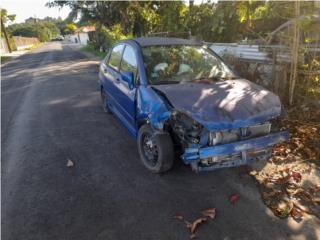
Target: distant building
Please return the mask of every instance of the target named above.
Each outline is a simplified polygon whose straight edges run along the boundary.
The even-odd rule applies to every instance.
[[[89,40],[89,32],[94,32],[96,30],[95,27],[96,26],[85,26],[80,28],[79,28],[76,33],[67,35],[66,34],[65,39],[74,43],[80,44],[83,45],[87,45],[87,44]]]

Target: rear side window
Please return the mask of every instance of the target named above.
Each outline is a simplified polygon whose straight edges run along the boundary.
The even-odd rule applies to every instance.
[[[113,68],[117,70],[119,70],[119,67],[124,46],[123,44],[119,45],[118,45],[114,47],[111,53],[111,56],[110,56],[108,64]]]
[[[121,72],[133,72],[135,77],[137,73],[137,61],[135,53],[133,48],[132,47],[127,45],[125,48],[123,55],[123,57],[121,63]]]

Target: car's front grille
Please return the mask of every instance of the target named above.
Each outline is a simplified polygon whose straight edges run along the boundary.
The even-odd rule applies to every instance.
[[[266,135],[270,133],[271,124],[269,123],[264,123],[266,124],[255,125],[247,127],[236,129],[227,130],[221,131],[210,132],[209,137],[209,146],[213,146],[218,145],[225,144],[242,140],[261,136]]]

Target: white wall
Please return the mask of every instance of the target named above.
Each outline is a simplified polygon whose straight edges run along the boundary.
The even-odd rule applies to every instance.
[[[65,39],[74,43],[77,43],[83,45],[87,45],[87,43],[89,40],[89,38],[88,33],[75,33],[77,34],[73,34],[67,35],[66,34]]]

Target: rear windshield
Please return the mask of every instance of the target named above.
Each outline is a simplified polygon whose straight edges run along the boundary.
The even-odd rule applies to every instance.
[[[205,47],[201,46],[177,45],[179,46],[151,46],[142,48],[143,57],[147,76],[149,84],[169,84],[200,81],[217,81],[225,79],[231,79],[235,77],[234,75],[227,65],[220,60],[213,52]]]

